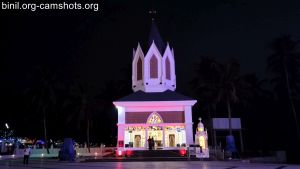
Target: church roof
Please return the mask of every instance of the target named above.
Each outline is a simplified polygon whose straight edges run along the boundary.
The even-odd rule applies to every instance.
[[[161,54],[162,56],[164,51],[166,47],[166,46],[164,42],[161,37],[156,24],[154,20],[153,18],[148,40],[148,46],[149,48],[154,40],[155,44],[160,52]]]
[[[194,99],[183,95],[176,92],[175,91],[167,90],[168,91],[161,92],[157,92],[147,93],[142,91],[138,91],[131,94],[120,99],[116,100],[116,102],[120,102],[135,101],[183,101],[194,100]]]

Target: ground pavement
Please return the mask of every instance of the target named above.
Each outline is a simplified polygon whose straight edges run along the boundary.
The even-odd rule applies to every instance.
[[[162,162],[164,161],[150,162],[83,162],[78,160],[75,162],[61,162],[56,159],[39,159],[41,158],[30,159],[28,165],[23,165],[21,157],[16,159],[12,159],[0,160],[0,169],[115,169],[113,168],[120,169],[255,169],[300,169],[300,165],[275,164],[265,164],[253,163],[238,161],[174,161]]]

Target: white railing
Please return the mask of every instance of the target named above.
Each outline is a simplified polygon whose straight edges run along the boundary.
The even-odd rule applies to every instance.
[[[79,156],[97,156],[101,157],[115,152],[115,147],[92,147],[94,148],[90,148],[90,152],[88,152],[88,148],[75,148],[78,157]],[[50,148],[49,150],[49,154],[47,154],[47,150],[45,149],[31,149],[31,153],[30,156],[33,157],[58,157],[58,154],[60,149],[58,148]],[[18,157],[23,156],[24,152],[24,149],[16,149],[14,155],[14,157]]]

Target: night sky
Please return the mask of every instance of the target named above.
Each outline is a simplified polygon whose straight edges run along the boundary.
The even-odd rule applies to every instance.
[[[101,1],[91,1],[99,4],[101,9],[97,12],[59,11],[42,11],[30,12],[8,11],[1,10],[1,30],[0,34],[1,46],[0,74],[1,78],[0,90],[1,94],[1,114],[9,114],[13,112],[25,117],[27,113],[13,107],[19,104],[19,98],[27,87],[31,85],[30,76],[37,66],[46,66],[51,68],[59,78],[69,81],[79,79],[90,85],[89,95],[93,96],[103,89],[105,82],[116,79],[132,78],[123,69],[131,69],[132,50],[137,47],[138,41],[145,48],[150,29],[151,17],[147,12],[154,8],[157,12],[155,19],[162,37],[167,42],[174,48],[178,91],[189,92],[189,82],[193,76],[194,66],[199,60],[200,56],[213,56],[222,61],[234,58],[238,59],[243,73],[254,73],[262,79],[267,77],[266,60],[270,53],[270,44],[274,39],[286,34],[296,40],[300,40],[300,1],[271,1],[255,0],[249,1],[245,0],[175,1],[127,1],[123,0]],[[1,124],[5,121],[12,121],[11,116],[5,116],[0,120]]]
[[[132,49],[136,47],[138,42],[145,44],[149,32],[151,21],[148,11],[152,9],[153,3],[145,3],[141,1],[100,1],[100,12],[81,13],[74,11],[61,12],[53,11],[40,11],[23,13],[2,11],[1,18],[2,25],[1,38],[2,71],[3,81],[8,83],[6,90],[13,90],[20,85],[29,70],[37,64],[48,64],[69,76],[69,74],[76,74],[90,83],[98,87],[102,86],[103,80],[112,79],[120,74],[120,69],[131,64],[132,54]],[[186,83],[192,76],[192,66],[200,56],[209,55],[222,60],[233,57],[239,59],[243,71],[257,73],[259,77],[264,77],[266,73],[265,65],[266,59],[269,54],[269,45],[273,39],[285,34],[289,34],[295,39],[300,39],[300,21],[300,5],[298,1],[286,1],[282,2],[272,1],[244,1],[227,0],[203,2],[194,1],[187,3],[180,1],[174,1],[154,2],[157,13],[156,20],[163,39],[171,44],[175,51],[176,69],[178,84],[178,88],[184,90]]]

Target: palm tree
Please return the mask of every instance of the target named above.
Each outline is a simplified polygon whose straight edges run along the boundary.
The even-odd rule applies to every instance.
[[[50,69],[43,67],[38,67],[37,72],[38,73],[36,79],[32,80],[36,82],[35,86],[29,90],[32,96],[32,104],[37,106],[35,106],[35,107],[38,112],[42,112],[42,120],[44,132],[45,146],[47,150],[48,155],[49,153],[48,141],[47,122],[47,117],[48,115],[54,107],[56,103],[56,99],[55,86],[56,80],[55,76],[50,70]]]
[[[101,112],[105,117],[109,119],[109,121],[117,121],[117,111],[114,105],[113,106],[113,101],[114,101],[131,93],[131,83],[127,81],[120,80],[116,80],[114,81],[110,81],[106,82],[104,87],[103,89],[97,97],[97,99],[101,107]],[[112,138],[116,135],[116,131],[114,125],[114,123],[109,123],[111,131],[110,132],[110,136],[109,140],[116,140]]]
[[[196,64],[196,68],[195,71],[196,75],[192,81],[190,82],[193,89],[193,94],[197,99],[201,100],[201,103],[204,103],[204,109],[208,110],[209,114],[211,111],[211,109],[213,109],[212,111],[215,112],[216,104],[214,101],[214,93],[216,93],[217,87],[217,81],[219,73],[218,66],[219,68],[220,63],[217,62],[214,57],[201,57],[199,64]]]
[[[226,106],[229,123],[229,134],[233,139],[232,132],[232,127],[231,123],[232,119],[232,104],[239,102],[245,103],[247,99],[250,95],[251,88],[250,84],[246,82],[244,78],[245,77],[241,76],[239,63],[235,60],[231,60],[224,64],[217,62],[214,58],[208,57],[203,57],[197,69],[196,74],[197,72],[197,77],[192,81],[193,87],[195,91],[200,97],[204,97],[208,101],[206,103],[208,107],[212,106],[215,107],[219,104],[224,103]]]
[[[298,42],[292,40],[290,36],[285,35],[279,38],[275,39],[271,45],[272,51],[273,49],[273,54],[268,57],[268,68],[273,74],[271,81],[271,83],[275,84],[275,90],[280,91],[284,85],[285,86],[288,97],[289,102],[293,116],[295,124],[298,140],[300,140],[300,133],[298,119],[296,110],[293,98],[293,96],[299,89],[300,76],[299,72],[300,62],[300,55],[297,49]]]
[[[210,57],[203,57],[197,69],[196,74],[197,72],[197,77],[192,81],[193,87],[196,92],[200,97],[200,99],[203,95],[207,102],[207,105],[213,105],[213,107],[222,102],[225,103],[227,110],[229,121],[229,130],[230,136],[232,133],[231,121],[232,113],[232,103],[236,103],[243,100],[243,99],[248,97],[249,93],[250,85],[245,81],[243,77],[240,73],[240,67],[239,63],[235,60],[231,60],[224,64],[218,63],[214,58]]]
[[[86,125],[86,133],[85,131],[86,136],[86,140],[87,144],[88,152],[90,152],[90,125],[91,117],[89,109],[88,111],[88,106],[89,102],[87,90],[88,90],[86,86],[79,82],[75,82],[71,87],[70,96],[68,100],[66,102],[67,105],[75,106],[74,111],[78,113],[72,113],[68,115],[67,122],[68,123],[71,121],[69,120],[76,118],[75,121],[76,124],[77,122],[77,129],[80,129],[83,121],[85,121]]]
[[[229,122],[229,135],[232,135],[232,128],[231,124],[232,112],[231,106],[232,108],[232,103],[243,102],[244,102],[247,97],[249,97],[250,90],[250,86],[243,78],[240,73],[240,67],[239,63],[235,60],[232,60],[227,63],[223,64],[219,66],[219,79],[217,95],[214,102],[218,103],[222,101],[226,104]]]
[[[212,131],[212,126],[213,126],[212,122],[212,118],[215,117],[217,105],[214,100],[215,93],[216,93],[218,89],[217,90],[218,68],[219,64],[214,57],[201,57],[201,59],[199,63],[195,65],[195,71],[196,75],[192,80],[190,83],[193,90],[192,93],[193,97],[197,98],[197,100],[199,100],[194,107],[196,109],[202,109],[202,111],[207,112],[208,115],[209,125],[208,124],[209,131]],[[214,136],[212,132],[210,132],[212,140],[213,145],[216,146],[216,141]]]
[[[106,128],[108,125],[110,129],[110,133],[109,131],[104,131],[108,133],[105,134],[110,134],[109,138],[106,138],[111,141],[109,144],[114,145],[115,138],[116,132],[115,124],[108,121],[117,121],[117,111],[114,105],[113,106],[113,101],[130,94],[132,91],[130,78],[131,76],[131,67],[128,63],[128,65],[124,67],[120,70],[120,75],[122,75],[120,79],[112,80],[109,81],[105,83],[104,87],[100,93],[96,96],[98,106],[101,109],[99,113],[101,114],[103,120],[104,118],[103,124]]]

